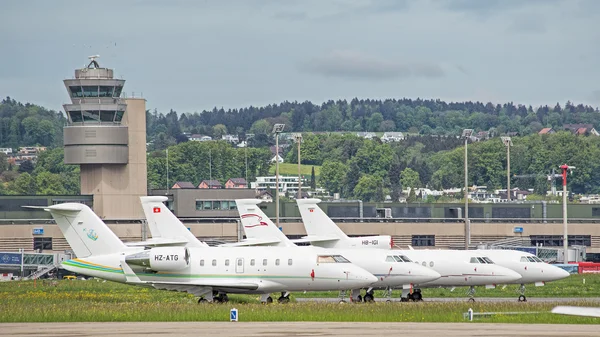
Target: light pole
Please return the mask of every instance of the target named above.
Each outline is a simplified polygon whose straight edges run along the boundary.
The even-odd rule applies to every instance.
[[[275,124],[273,128],[273,133],[275,134],[276,144],[276,154],[275,158],[276,166],[276,206],[275,204],[276,211],[275,209],[276,215],[276,224],[279,229],[279,148],[278,143],[279,135],[283,130],[285,126],[285,124]]]
[[[569,166],[566,164],[564,164],[559,167],[562,169],[563,189],[563,246],[564,252],[563,263],[568,264],[568,234],[567,211],[567,172],[576,168],[573,166]]]
[[[168,196],[169,192],[169,156],[168,147],[166,150],[166,175],[167,193],[166,193]]]
[[[300,152],[301,147],[301,143],[303,139],[301,133],[296,133],[295,135],[294,133],[294,138],[297,144],[297,148],[298,166],[298,194],[297,199],[301,199],[302,198],[301,189],[302,184],[301,179],[301,150]]]
[[[465,209],[464,216],[465,226],[464,230],[465,234],[465,250],[469,250],[470,240],[470,223],[468,215],[468,151],[467,147],[469,138],[473,133],[474,129],[464,129],[462,133],[462,137],[464,138],[465,142],[464,167],[464,184],[465,192],[464,190],[465,204]]]
[[[502,143],[506,146],[507,150],[507,199],[510,203],[511,200],[510,183],[510,148],[513,144],[511,138],[512,137],[501,137]]]

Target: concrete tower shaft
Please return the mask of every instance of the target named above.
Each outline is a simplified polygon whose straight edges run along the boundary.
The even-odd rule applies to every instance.
[[[94,210],[100,217],[108,219],[139,219],[144,217],[138,197],[147,195],[146,154],[146,125],[145,100],[140,98],[120,98],[125,80],[113,78],[113,69],[101,68],[96,60],[97,56],[92,56],[89,65],[85,68],[75,70],[75,78],[63,80],[71,99],[71,104],[63,105],[68,118],[68,124],[64,128],[65,164],[79,164],[81,169],[81,194],[94,194]]]

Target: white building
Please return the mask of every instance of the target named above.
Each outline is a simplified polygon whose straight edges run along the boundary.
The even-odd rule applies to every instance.
[[[228,141],[229,142],[233,144],[238,144],[239,142],[239,137],[236,135],[229,134],[225,135],[222,135],[222,140]]]
[[[399,141],[404,140],[404,136],[402,132],[385,132],[381,138],[381,141],[384,142],[395,142]]]
[[[376,134],[371,132],[357,132],[357,136],[360,137],[367,139],[372,139],[377,136],[376,135]]]
[[[211,141],[212,139],[212,137],[204,135],[194,134],[188,137],[190,138],[187,138],[191,141]]]
[[[12,154],[13,150],[12,148],[0,148],[0,153],[3,153],[7,155]]]
[[[288,192],[292,193],[297,193],[298,189],[298,176],[283,176],[279,175],[279,189],[280,193],[284,193]],[[263,177],[256,177],[256,181],[251,183],[251,188],[256,190],[257,192],[261,192],[270,189],[275,189],[276,185],[276,176],[267,176]],[[308,188],[309,184],[304,177],[302,180],[303,191],[304,191],[304,187]]]

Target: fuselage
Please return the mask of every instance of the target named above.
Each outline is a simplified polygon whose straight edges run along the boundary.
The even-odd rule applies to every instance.
[[[65,269],[86,275],[124,283],[129,283],[121,264],[124,259],[141,282],[162,282],[177,283],[183,285],[210,286],[215,290],[220,290],[232,293],[266,293],[280,291],[309,291],[340,290],[366,287],[378,280],[373,275],[343,258],[319,248],[299,247],[281,247],[185,248],[190,253],[182,254],[184,247],[160,247],[147,250],[128,250],[126,254],[120,253],[75,259],[63,262]],[[256,284],[256,290],[241,290],[228,287],[239,283]]]
[[[503,284],[511,283],[521,278],[521,275],[509,269],[496,264],[490,263],[471,263],[471,257],[477,257],[476,251],[436,250],[394,250],[400,254],[408,256],[415,263],[430,267],[442,276],[437,280],[420,284],[421,287],[449,286],[473,286]]]
[[[418,284],[433,281],[439,279],[441,275],[432,269],[408,261],[404,261],[399,255],[397,251],[380,249],[341,249],[333,248],[326,251],[342,255],[346,257],[353,263],[369,272],[377,277],[378,281],[370,286],[374,288],[400,288],[414,284]]]
[[[489,257],[496,264],[510,269],[522,275],[520,279],[509,283],[515,283],[519,284],[547,282],[558,280],[568,277],[570,274],[566,271],[560,268],[544,262],[532,254],[514,250],[478,250],[474,251]]]

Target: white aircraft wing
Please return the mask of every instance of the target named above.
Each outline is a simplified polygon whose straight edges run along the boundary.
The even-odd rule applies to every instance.
[[[188,243],[188,240],[184,238],[152,238],[146,241],[132,242],[125,242],[125,245],[130,247],[147,246],[160,246],[169,245],[171,246],[184,245]]]
[[[336,241],[340,239],[338,237],[330,236],[304,236],[303,238],[291,240],[294,243],[304,243],[319,242]]]
[[[588,307],[566,306],[556,306],[551,312],[556,314],[573,315],[577,316],[600,317],[600,307]]]
[[[225,243],[217,246],[220,247],[231,247],[250,246],[271,245],[279,243],[281,241],[277,238],[263,238],[259,239],[246,239],[239,242],[231,243]]]

